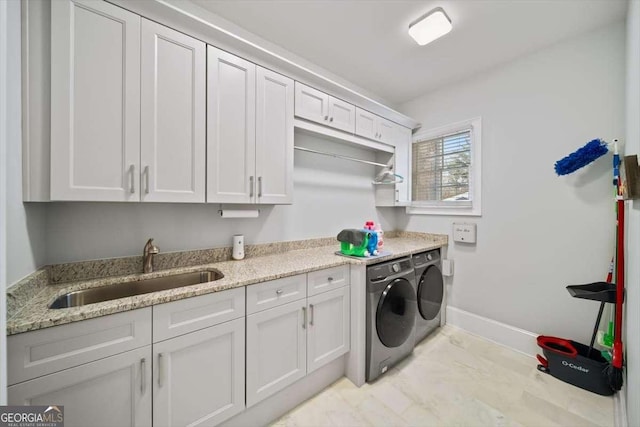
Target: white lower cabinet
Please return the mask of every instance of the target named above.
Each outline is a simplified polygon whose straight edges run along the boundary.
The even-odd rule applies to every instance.
[[[300,293],[301,299],[272,307],[247,316],[246,400],[247,408],[283,389],[319,368],[348,352],[350,348],[350,314],[349,285],[308,297]],[[269,290],[283,278],[277,281],[261,283],[247,288],[247,294],[252,293],[259,294],[262,289]],[[309,273],[309,277],[313,276],[311,288],[316,289],[322,272]],[[308,283],[306,274],[287,279]],[[326,270],[334,276],[339,268]]]
[[[146,346],[102,359],[14,385],[8,388],[8,404],[13,405],[64,405],[64,424],[69,427],[106,426],[150,426],[152,422],[151,413],[152,401],[151,378],[151,346]]]
[[[349,287],[343,287],[338,289],[313,296],[308,299],[308,310],[309,318],[307,336],[307,373],[310,373],[349,351],[350,345],[350,322]]]
[[[263,399],[283,389],[306,375],[306,298],[266,310],[247,316],[247,323],[246,398],[247,408]]]
[[[219,424],[297,381],[348,352],[350,347],[349,267],[341,266],[323,270],[140,309],[12,336],[8,339],[8,364],[10,368],[8,398],[9,405],[64,405],[64,420],[66,426],[211,426]]]
[[[244,393],[245,321],[244,317],[154,344],[153,349],[154,356],[153,411],[154,426],[206,426],[215,425],[242,411],[244,407]]]

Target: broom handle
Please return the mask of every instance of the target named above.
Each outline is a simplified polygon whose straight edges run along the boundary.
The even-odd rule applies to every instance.
[[[605,304],[604,300],[600,305],[599,311],[597,317],[592,336],[588,352],[587,357],[590,358],[590,355],[593,349],[596,337],[599,327]]]
[[[614,355],[612,365],[617,368],[622,368],[622,324],[623,310],[624,288],[624,240],[625,218],[625,202],[620,195],[617,201],[618,215],[617,234],[618,240],[616,262],[616,296],[615,319],[614,344]]]

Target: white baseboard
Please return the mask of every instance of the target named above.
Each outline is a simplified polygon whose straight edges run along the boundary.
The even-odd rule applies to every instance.
[[[626,406],[626,385],[627,377],[625,371],[625,381],[621,390],[614,394],[614,427],[628,427],[628,422]]]
[[[446,306],[446,323],[464,330],[529,356],[535,356],[539,351],[536,341],[538,334],[518,328],[484,317],[450,306]]]

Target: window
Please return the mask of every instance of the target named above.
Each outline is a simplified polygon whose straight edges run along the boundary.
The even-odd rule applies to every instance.
[[[480,193],[480,152],[481,120],[478,118],[415,134],[412,146],[411,204],[406,211],[411,214],[475,215],[481,215]]]

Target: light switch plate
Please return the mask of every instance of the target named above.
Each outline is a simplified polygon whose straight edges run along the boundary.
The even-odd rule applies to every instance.
[[[476,243],[476,224],[472,223],[453,223],[453,238],[454,242],[469,243]]]

